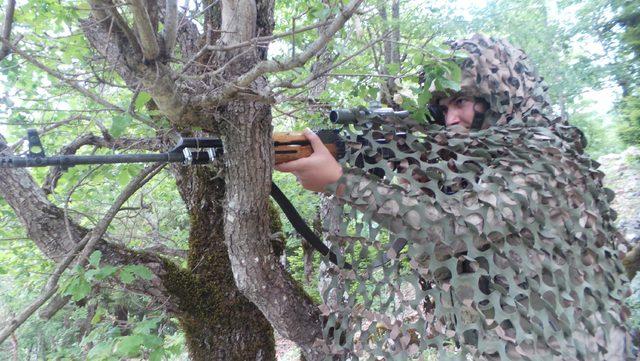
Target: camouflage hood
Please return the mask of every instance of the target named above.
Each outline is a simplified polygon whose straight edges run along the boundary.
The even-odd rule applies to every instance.
[[[484,99],[490,105],[490,109],[484,118],[493,125],[503,125],[507,123],[523,122],[530,126],[548,126],[559,120],[553,118],[546,84],[530,63],[526,54],[506,41],[477,34],[469,39],[460,40],[450,43],[453,50],[464,50],[469,56],[460,64],[462,72],[461,87],[461,92],[466,95]]]

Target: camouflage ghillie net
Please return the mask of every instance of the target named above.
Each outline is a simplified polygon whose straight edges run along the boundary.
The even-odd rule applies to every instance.
[[[331,283],[324,293],[325,335],[332,353],[344,359],[405,359],[437,355],[437,359],[470,355],[473,359],[580,360],[625,359],[630,345],[625,340],[627,316],[622,304],[627,291],[616,247],[618,234],[612,226],[614,212],[608,208],[613,193],[601,187],[603,174],[596,170],[597,164],[581,154],[584,141],[580,132],[560,119],[551,119],[545,87],[527,62],[525,54],[504,42],[476,35],[473,39],[452,44],[455,49],[465,49],[471,56],[463,62],[463,93],[483,98],[492,106],[488,118],[496,126],[477,132],[454,132],[435,125],[418,125],[399,119],[363,116],[358,126],[345,128],[353,140],[358,134],[368,140],[368,146],[353,144],[344,161],[347,167],[337,187],[343,207],[338,210],[342,223],[332,246],[353,268],[333,268]],[[366,173],[376,167],[383,180]]]

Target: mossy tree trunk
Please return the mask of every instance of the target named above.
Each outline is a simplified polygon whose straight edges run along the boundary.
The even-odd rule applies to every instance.
[[[275,360],[274,338],[272,328],[260,311],[239,292],[235,284],[224,240],[222,210],[224,198],[224,180],[216,176],[216,172],[208,167],[181,167],[178,171],[177,184],[190,216],[190,230],[187,269],[174,269],[165,277],[165,285],[170,293],[176,298],[179,319],[185,333],[190,356],[194,360]]]

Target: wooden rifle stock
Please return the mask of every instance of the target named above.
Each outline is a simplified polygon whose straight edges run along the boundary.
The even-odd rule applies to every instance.
[[[310,156],[313,152],[313,148],[305,136],[303,132],[292,132],[279,132],[273,133],[273,137],[275,154],[275,164],[283,163]],[[316,133],[333,156],[337,159],[341,158],[344,154],[344,143],[335,130],[321,130]]]

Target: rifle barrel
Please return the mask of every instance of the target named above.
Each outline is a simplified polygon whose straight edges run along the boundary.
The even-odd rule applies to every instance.
[[[166,162],[180,162],[184,161],[184,155],[181,153],[174,152],[172,153],[148,154],[130,154],[108,155],[92,155],[88,156],[78,155],[56,156],[46,157],[24,157],[20,156],[0,157],[0,168],[7,167],[13,168],[28,167],[40,167],[55,166],[68,167],[83,164],[103,164],[126,163]]]
[[[401,118],[407,118],[411,113],[407,111],[395,111],[390,108],[376,108],[372,109],[335,109],[330,111],[329,118],[332,123],[341,124],[354,124],[358,122],[358,117],[370,115],[376,115],[382,117],[386,117],[393,116]]]

